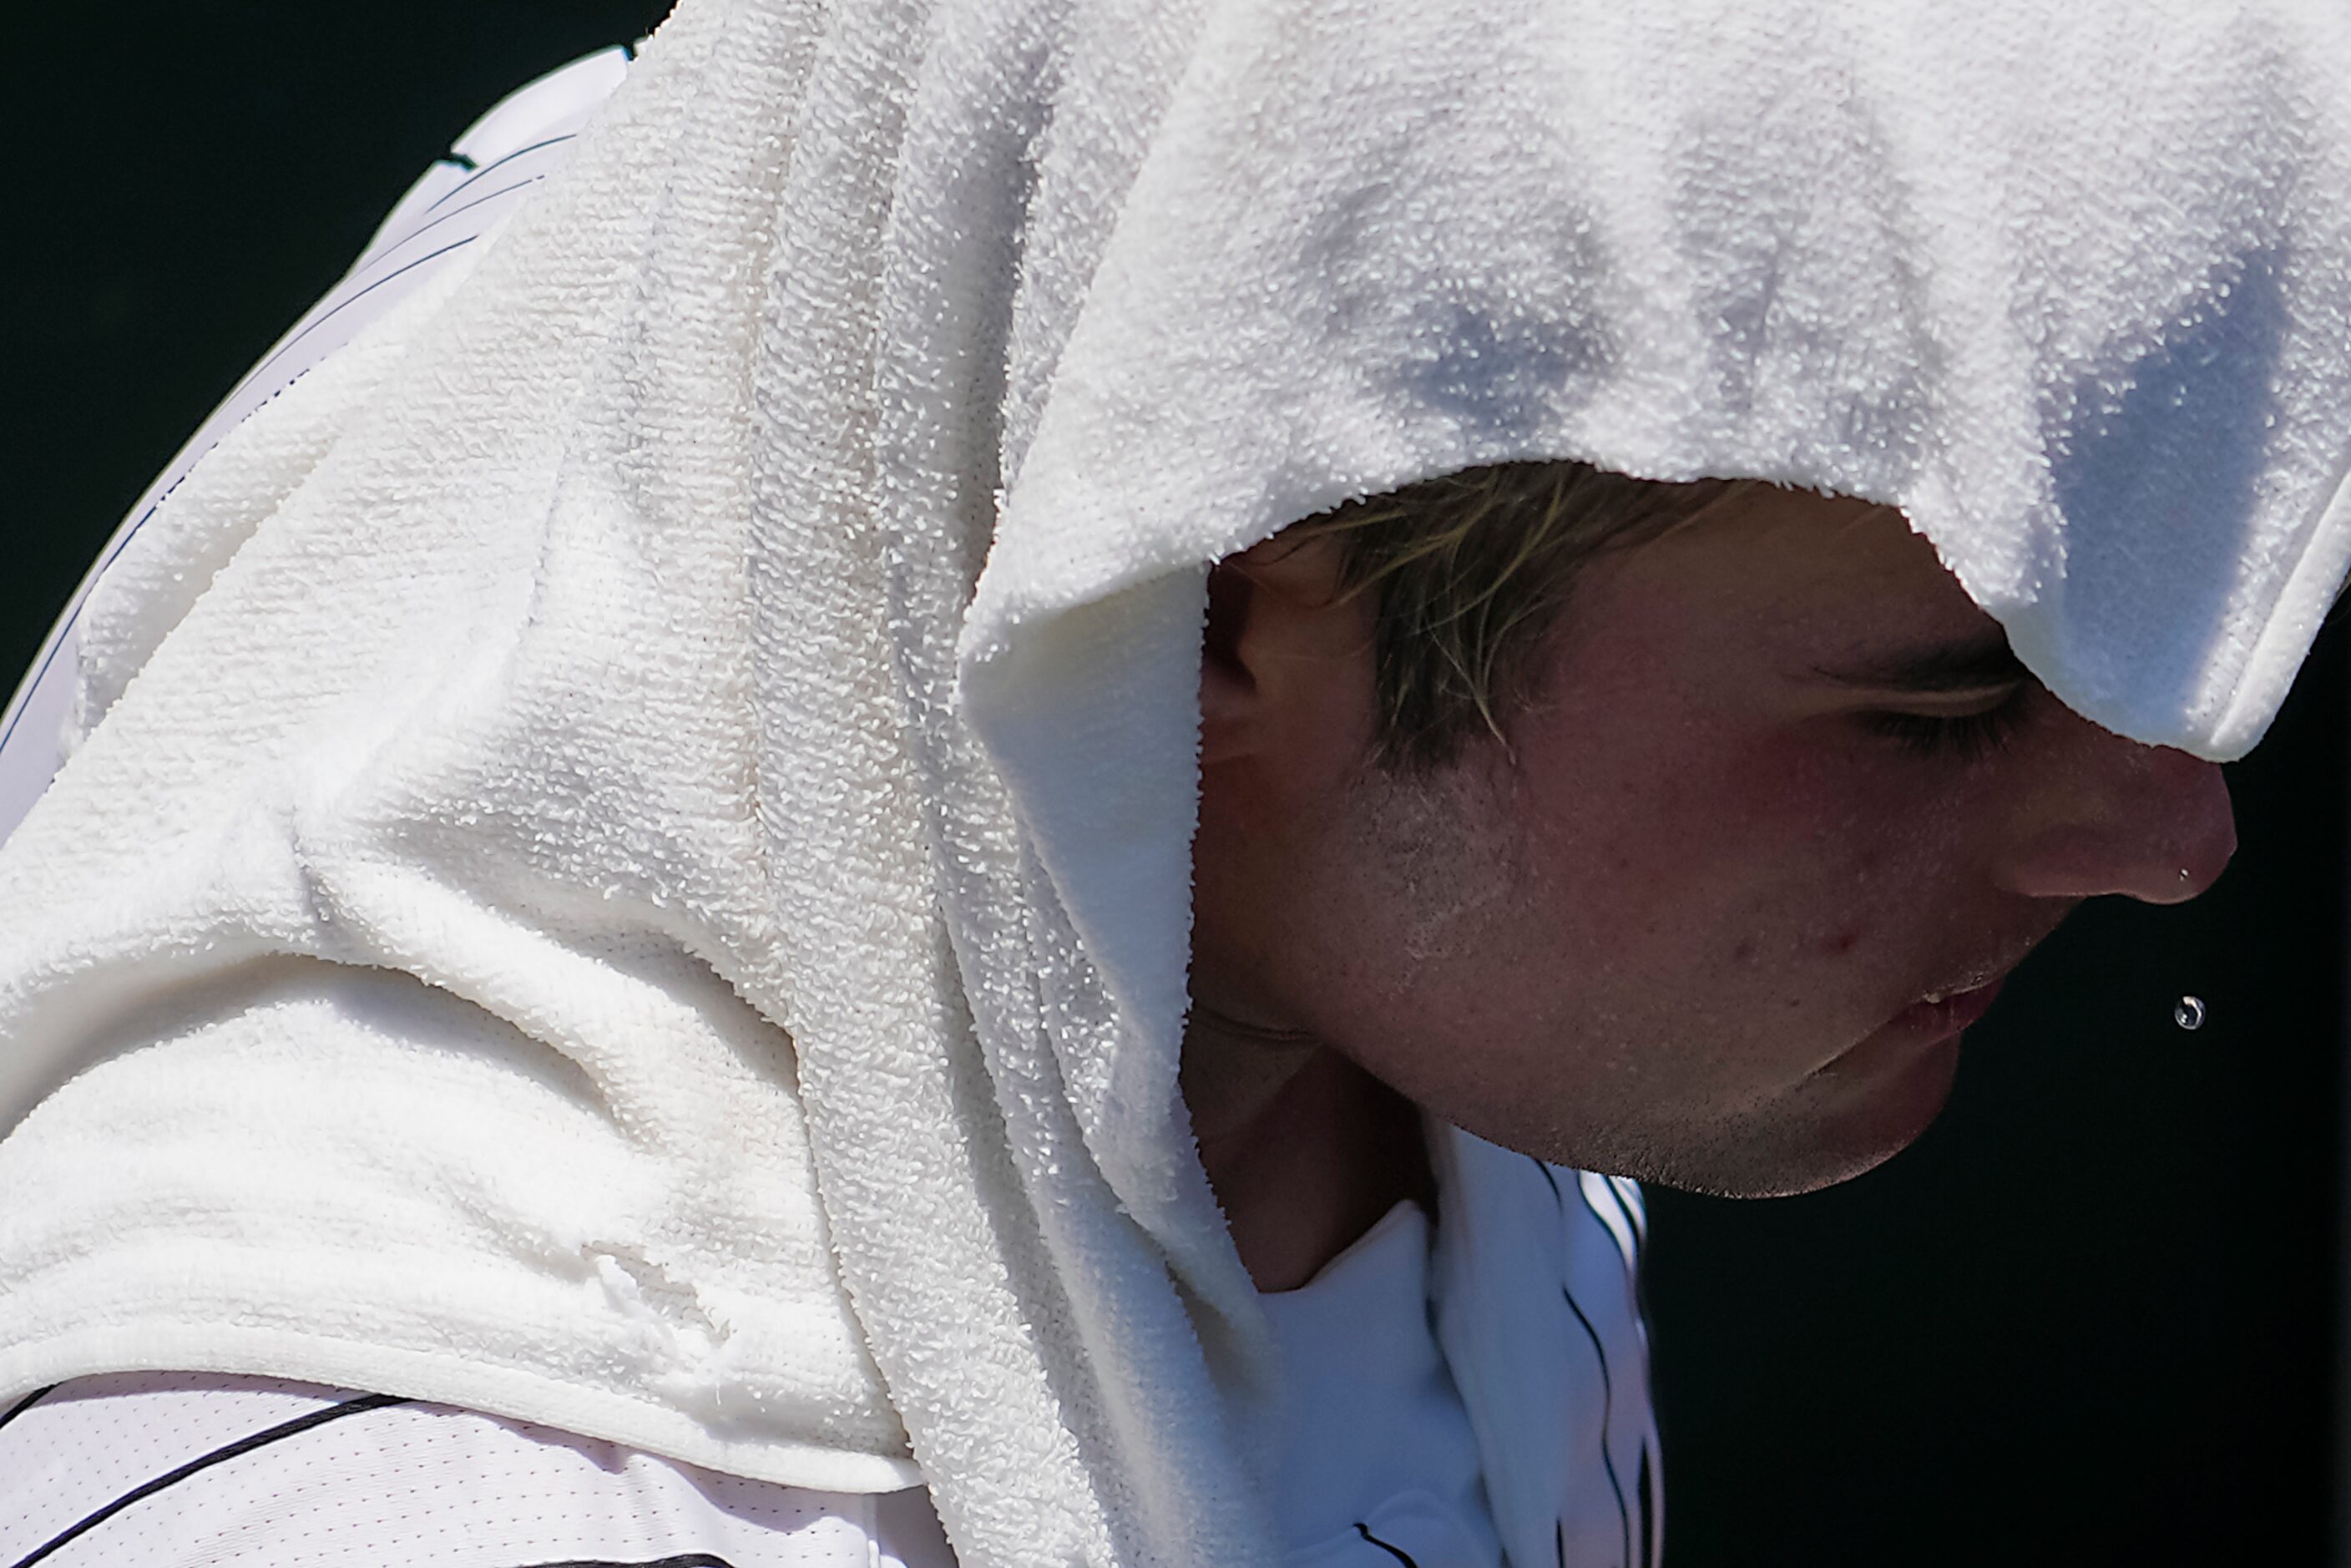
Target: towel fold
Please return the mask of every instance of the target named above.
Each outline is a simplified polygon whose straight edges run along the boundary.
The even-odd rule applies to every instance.
[[[1391,0],[684,0],[559,173],[468,264],[368,329],[336,376],[261,410],[168,498],[90,606],[73,757],[0,857],[0,1392],[114,1368],[259,1371],[469,1405],[760,1478],[852,1491],[926,1482],[965,1563],[1248,1564],[1273,1549],[1232,1423],[1267,1388],[1265,1329],[1194,1154],[1178,1094],[1206,566],[1335,502],[1475,464],[1567,456],[1654,478],[1754,476],[1899,505],[2062,699],[2124,734],[2224,758],[2251,747],[2273,715],[2351,555],[2342,490],[2351,434],[2351,22],[2339,8],[2159,3]]]

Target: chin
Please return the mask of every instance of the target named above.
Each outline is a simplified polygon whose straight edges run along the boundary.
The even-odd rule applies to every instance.
[[[1823,1190],[1868,1173],[1897,1154],[1905,1145],[1865,1152],[1815,1152],[1812,1158],[1768,1162],[1762,1168],[1738,1170],[1707,1165],[1695,1166],[1682,1173],[1668,1172],[1646,1177],[1646,1182],[1706,1196],[1736,1199],[1758,1199],[1796,1197]]]
[[[1901,1152],[1927,1131],[1948,1101],[1956,1075],[1959,1039],[1951,1038],[1915,1047],[1888,1071],[1819,1073],[1790,1095],[1734,1117],[1654,1134],[1602,1167],[1659,1185],[1708,1196],[1737,1198],[1782,1197],[1817,1191],[1866,1174]]]
[[[1819,1144],[1796,1150],[1778,1144],[1763,1148],[1706,1148],[1629,1161],[1609,1162],[1614,1174],[1634,1176],[1645,1183],[1714,1197],[1750,1199],[1786,1197],[1819,1191],[1865,1175],[1898,1154],[1912,1139],[1869,1147]]]

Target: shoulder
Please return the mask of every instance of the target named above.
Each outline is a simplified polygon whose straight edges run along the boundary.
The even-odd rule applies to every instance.
[[[423,172],[380,225],[351,268],[249,371],[143,493],[97,557],[0,716],[0,841],[5,841],[63,764],[77,734],[123,683],[216,568],[235,540],[188,539],[159,547],[193,559],[160,560],[146,591],[170,601],[118,609],[115,620],[136,623],[123,646],[88,646],[84,613],[109,571],[134,549],[158,549],[151,523],[209,454],[233,437],[255,412],[289,395],[325,367],[363,358],[340,352],[381,327],[398,323],[402,305],[427,307],[480,258],[481,245],[537,186],[567,163],[578,135],[626,77],[633,51],[618,46],[584,57],[516,90],[486,111]]]

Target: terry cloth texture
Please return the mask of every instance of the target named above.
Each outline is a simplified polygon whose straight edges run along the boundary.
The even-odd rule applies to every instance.
[[[1570,456],[1647,476],[1755,476],[1900,505],[2061,698],[2128,736],[2228,757],[2257,739],[2307,646],[2351,546],[2341,501],[2351,385],[2351,21],[2335,6],[1523,0],[1330,5],[1298,0],[685,0],[557,173],[473,262],[370,329],[343,376],[298,386],[226,440],[166,502],[89,610],[75,754],[0,858],[0,1389],[140,1366],[267,1373],[486,1408],[737,1474],[852,1492],[927,1482],[965,1563],[1245,1564],[1273,1551],[1235,1417],[1267,1391],[1266,1328],[1199,1170],[1178,1096],[1205,566],[1334,502],[1476,463]]]
[[[278,468],[244,459],[270,489],[283,490],[308,459],[302,444],[329,441],[341,422],[341,408],[371,397],[379,372],[401,358],[397,332],[379,355],[340,353],[399,305],[464,273],[479,256],[474,247],[570,156],[578,131],[625,76],[631,52],[617,46],[583,57],[507,97],[461,134],[388,214],[348,273],[268,350],[192,436],[124,517],[39,650],[0,720],[0,841],[5,841],[62,764],[77,701],[102,708],[115,692],[82,690],[81,611],[104,576],[197,465],[251,416],[332,360],[335,371],[304,393],[312,412],[277,430]],[[195,556],[174,562],[180,595],[199,592],[244,534],[234,521],[212,530],[175,520],[174,537]],[[114,650],[103,663],[119,676],[136,670],[141,650]],[[149,603],[143,624],[168,628],[175,612]],[[157,591],[158,565],[151,558],[141,562],[149,594]],[[235,512],[250,500],[231,492],[216,502]]]

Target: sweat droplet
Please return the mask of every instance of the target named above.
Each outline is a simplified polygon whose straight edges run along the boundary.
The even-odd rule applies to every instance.
[[[2174,1021],[2183,1030],[2194,1030],[2201,1027],[2206,1018],[2206,1005],[2200,998],[2191,995],[2181,996],[2174,1007]]]

